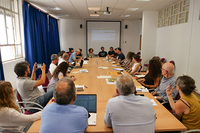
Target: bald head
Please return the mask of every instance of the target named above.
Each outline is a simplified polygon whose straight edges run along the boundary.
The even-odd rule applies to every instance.
[[[62,57],[64,60],[68,60],[69,56],[67,53],[64,53]]]
[[[68,77],[66,77],[62,78],[62,79],[58,81],[53,90],[53,95],[55,99],[56,103],[63,105],[68,104],[69,104],[73,101],[73,97],[74,98],[76,93],[76,89],[74,83],[72,79]]]
[[[162,69],[168,70],[167,71],[169,76],[172,76],[174,73],[174,65],[171,63],[164,63],[162,67]]]
[[[121,76],[120,76],[117,78],[116,85],[118,91],[120,95],[126,95],[124,96],[131,94],[133,94],[135,90],[135,87],[133,79],[129,76],[127,75],[123,75]]]

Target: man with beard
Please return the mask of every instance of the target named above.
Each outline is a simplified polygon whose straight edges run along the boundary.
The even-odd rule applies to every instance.
[[[16,73],[17,77],[17,90],[19,93],[21,97],[24,102],[35,102],[39,104],[44,107],[46,106],[46,105],[53,96],[53,89],[47,92],[46,94],[42,95],[38,88],[38,86],[39,86],[45,83],[46,76],[45,74],[46,66],[43,62],[43,64],[41,67],[42,75],[40,80],[36,80],[36,76],[35,71],[40,68],[36,68],[37,64],[37,63],[34,64],[32,72],[32,75],[31,75],[29,66],[28,62],[20,62],[15,65],[14,72]],[[28,103],[25,104],[25,107],[39,107],[39,106]],[[40,110],[32,109],[28,111],[34,113],[38,111]],[[28,77],[32,76],[31,77],[31,78]]]

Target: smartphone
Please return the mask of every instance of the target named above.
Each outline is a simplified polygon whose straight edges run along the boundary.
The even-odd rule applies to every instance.
[[[170,82],[170,87],[168,91],[169,91],[173,88],[172,87]]]
[[[37,67],[37,68],[41,68],[42,64],[39,64],[38,62]]]

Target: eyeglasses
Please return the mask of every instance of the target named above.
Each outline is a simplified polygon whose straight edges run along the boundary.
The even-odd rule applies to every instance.
[[[162,69],[160,70],[164,70],[168,72],[168,70],[160,68]]]

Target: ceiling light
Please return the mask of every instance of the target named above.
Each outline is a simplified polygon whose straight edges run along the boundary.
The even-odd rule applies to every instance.
[[[90,16],[98,17],[100,15],[98,14],[90,14]]]
[[[99,11],[100,9],[100,7],[89,7],[88,10],[92,10]]]
[[[119,17],[130,17],[130,15],[122,15]]]
[[[68,14],[57,14],[62,17],[69,16]]]
[[[48,7],[52,10],[62,10],[62,8],[56,7]]]
[[[127,8],[126,11],[135,11],[139,9],[140,8]]]

